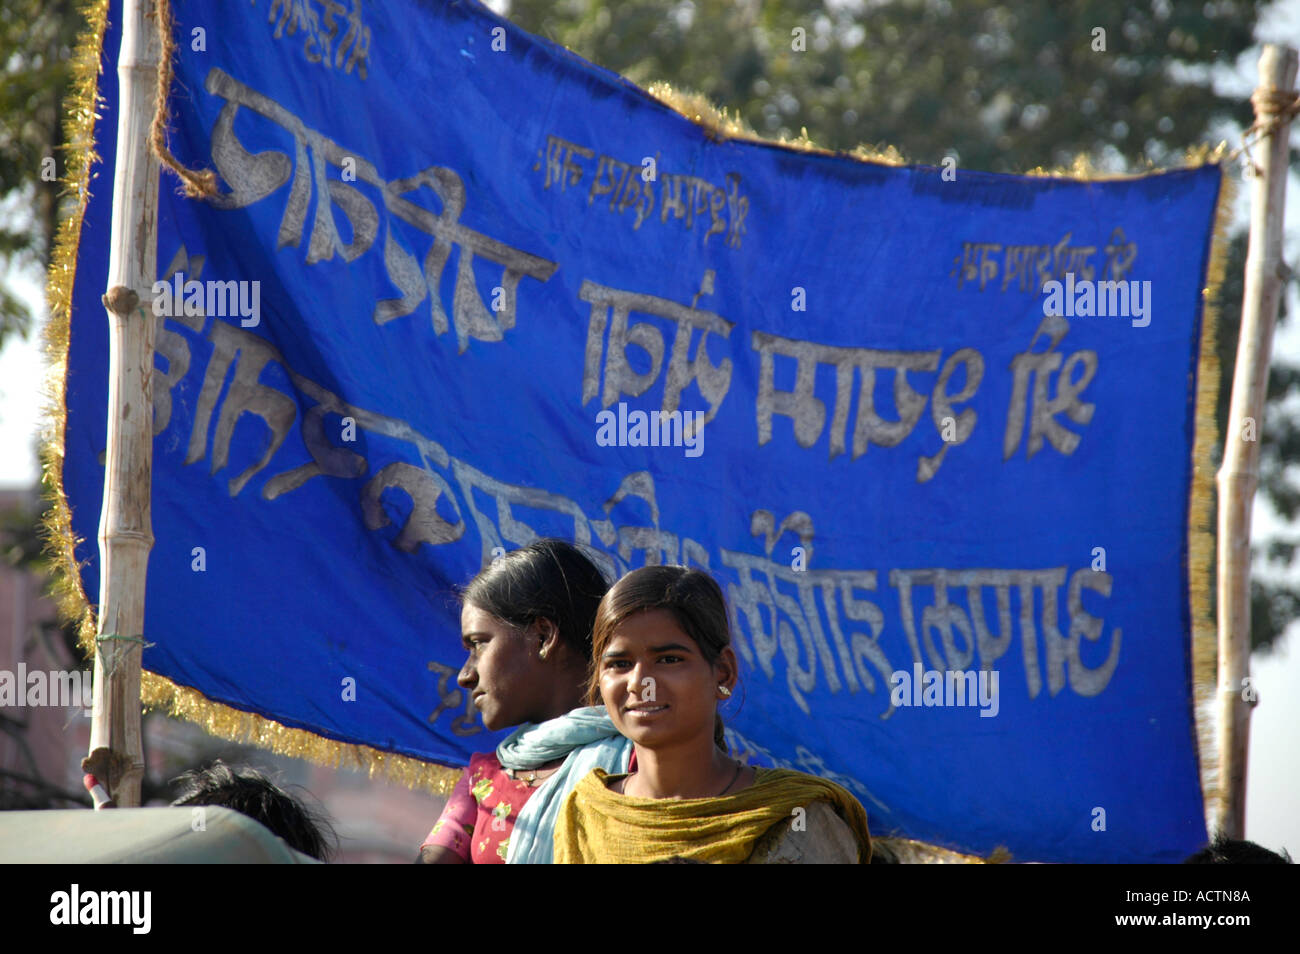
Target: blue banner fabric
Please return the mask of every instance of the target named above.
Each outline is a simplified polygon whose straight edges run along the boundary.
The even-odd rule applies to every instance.
[[[723,709],[732,748],[756,763],[788,765],[840,780],[862,800],[876,833],[892,832],[981,853],[1003,844],[1022,861],[1176,861],[1205,841],[1192,700],[1188,533],[1203,297],[1222,176],[1215,165],[1105,181],[986,174],[950,167],[895,167],[755,141],[721,140],[625,81],[519,29],[473,2],[181,2],[170,142],[180,160],[219,174],[216,199],[184,199],[165,171],[158,217],[158,282],[142,314],[156,322],[155,431],[145,668],[211,700],[334,740],[454,766],[495,745],[455,678],[464,659],[453,590],[498,555],[545,535],[590,545],[612,578],[649,562],[707,567],[730,599],[743,686]],[[65,478],[88,600],[96,603],[108,364],[103,294],[116,128],[119,3],[110,6],[95,180],[80,237],[69,358]]]

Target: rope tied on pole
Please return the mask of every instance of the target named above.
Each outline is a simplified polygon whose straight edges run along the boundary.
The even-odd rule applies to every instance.
[[[173,78],[173,60],[176,48],[173,32],[174,27],[170,0],[156,0],[157,24],[162,47],[157,76],[156,109],[150,131],[149,144],[162,165],[182,180],[182,193],[191,198],[213,197],[218,194],[215,172],[209,169],[189,169],[177,160],[167,145],[166,138],[169,119],[168,100]]]
[[[134,636],[115,634],[110,633],[96,636],[95,639],[97,643],[105,641],[121,641],[137,643],[143,648],[149,648],[157,645],[145,641],[142,636]]]
[[[1252,93],[1250,99],[1255,111],[1256,119],[1243,133],[1241,146],[1231,152],[1227,158],[1231,161],[1244,154],[1252,173],[1258,174],[1260,170],[1250,152],[1250,144],[1268,138],[1284,123],[1289,123],[1300,111],[1300,92],[1258,87]]]
[[[101,643],[108,642],[124,642],[137,644],[143,649],[152,647],[157,644],[145,641],[142,635],[135,636],[112,633],[108,633],[95,636],[96,647],[98,652]],[[115,654],[105,672],[105,677],[111,677],[116,670],[117,659]]]

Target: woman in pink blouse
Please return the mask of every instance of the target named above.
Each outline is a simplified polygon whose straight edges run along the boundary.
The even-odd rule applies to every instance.
[[[619,735],[602,707],[583,707],[591,650],[591,631],[597,608],[609,585],[595,565],[576,547],[559,539],[544,539],[498,559],[479,573],[461,594],[462,640],[469,656],[458,677],[490,731],[522,726],[492,753],[475,753],[420,850],[421,863],[548,863],[551,859],[553,822],[561,803],[574,784],[593,767],[617,766],[608,771],[626,771],[632,744]]]

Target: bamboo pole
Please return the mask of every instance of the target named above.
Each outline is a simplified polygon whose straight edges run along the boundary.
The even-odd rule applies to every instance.
[[[1209,828],[1236,839],[1244,838],[1246,774],[1251,710],[1257,698],[1245,691],[1250,659],[1250,546],[1251,518],[1259,471],[1259,444],[1274,329],[1284,278],[1282,243],[1291,111],[1297,67],[1297,51],[1288,47],[1265,45],[1259,61],[1259,85],[1252,97],[1263,146],[1251,187],[1251,215],[1240,332],[1223,460],[1218,476],[1218,755],[1220,769],[1216,803],[1207,807]]]
[[[149,131],[155,112],[160,45],[156,0],[125,0],[118,70],[120,88],[107,291],[103,298],[110,325],[108,418],[105,485],[99,530],[100,594],[94,680],[94,706],[89,753],[82,766],[97,777],[120,807],[139,805],[143,768],[140,691],[146,569],[153,538],[150,513],[153,413],[152,396],[154,333],[151,293],[157,272],[156,229],[160,162],[149,146]]]

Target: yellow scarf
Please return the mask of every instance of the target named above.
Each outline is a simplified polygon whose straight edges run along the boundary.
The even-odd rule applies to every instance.
[[[778,823],[789,822],[795,809],[817,801],[829,802],[858,837],[860,864],[870,859],[870,840],[864,808],[849,792],[829,780],[790,770],[757,768],[754,784],[732,795],[694,799],[650,799],[625,796],[608,790],[606,772],[597,768],[583,778],[565,802],[556,821],[554,863],[648,863],[678,857],[709,863],[743,863],[749,858],[758,840]]]

